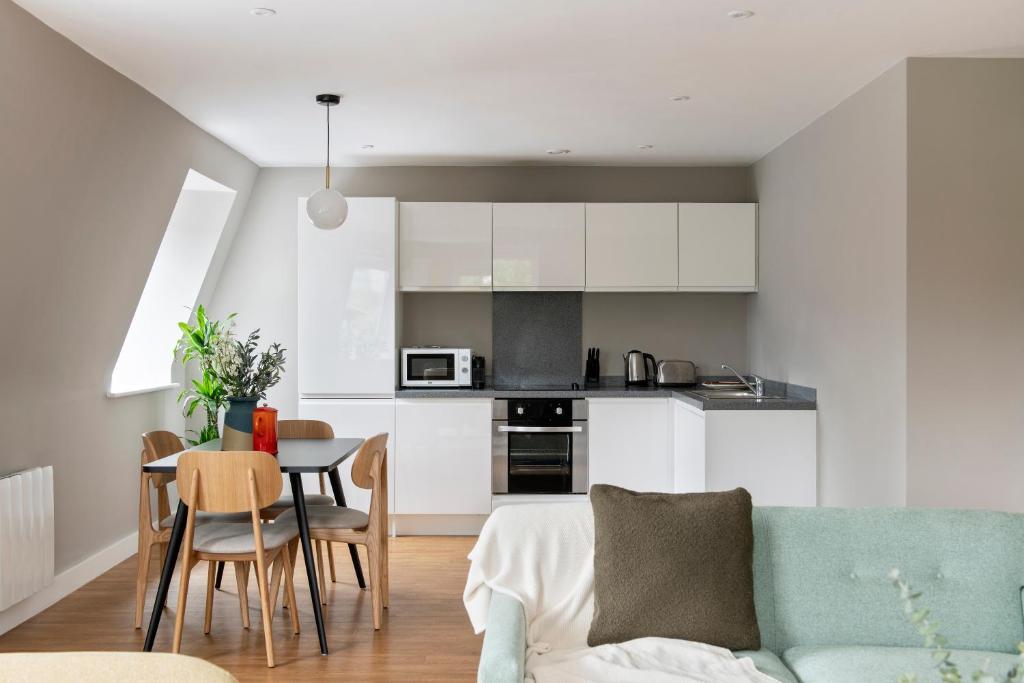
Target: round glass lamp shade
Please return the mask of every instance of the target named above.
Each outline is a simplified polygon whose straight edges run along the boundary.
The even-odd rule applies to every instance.
[[[310,196],[307,202],[307,214],[314,225],[318,228],[326,230],[338,228],[343,224],[347,217],[348,211],[347,199],[337,190],[325,187]]]

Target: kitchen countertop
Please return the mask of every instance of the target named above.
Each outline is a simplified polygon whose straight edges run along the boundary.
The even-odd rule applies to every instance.
[[[579,390],[545,388],[499,389],[487,384],[484,389],[454,388],[397,388],[395,394],[397,399],[424,398],[447,399],[492,398],[503,399],[528,397],[533,398],[675,398],[702,410],[816,410],[816,389],[767,380],[765,384],[765,394],[786,396],[779,399],[708,399],[693,393],[697,388],[646,386],[626,386],[621,378],[604,378],[596,385],[584,385],[581,381]]]

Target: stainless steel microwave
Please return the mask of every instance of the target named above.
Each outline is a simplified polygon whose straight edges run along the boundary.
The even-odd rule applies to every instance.
[[[471,362],[472,358],[472,349],[464,348],[415,347],[401,349],[401,387],[470,387],[472,378]]]

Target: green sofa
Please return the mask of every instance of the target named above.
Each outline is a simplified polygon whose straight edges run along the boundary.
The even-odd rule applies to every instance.
[[[758,669],[784,683],[895,683],[902,673],[918,673],[921,682],[938,681],[929,650],[921,648],[921,638],[905,619],[899,597],[887,574],[898,567],[906,580],[923,593],[919,606],[929,609],[954,650],[954,660],[966,678],[987,659],[992,672],[1002,674],[1017,662],[1017,644],[1024,640],[1022,592],[1024,585],[1024,515],[993,512],[909,509],[757,508],[753,511],[755,601],[763,649],[736,655],[751,657]],[[524,680],[525,620],[521,605],[511,597],[495,593],[492,597],[477,679],[486,683],[510,683]]]

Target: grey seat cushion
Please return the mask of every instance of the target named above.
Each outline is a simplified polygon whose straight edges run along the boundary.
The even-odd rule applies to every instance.
[[[800,683],[794,675],[785,665],[780,658],[771,651],[763,648],[755,651],[748,650],[744,651],[737,651],[733,654],[738,658],[750,658],[757,670],[773,678],[781,683]]]
[[[798,646],[789,649],[783,655],[784,661],[803,683],[892,683],[904,674],[917,674],[921,681],[938,680],[931,650],[923,648],[907,648],[872,646]],[[995,674],[998,679],[1020,660],[1017,655],[996,652],[961,650],[952,650],[952,661],[956,663],[967,681],[971,674],[983,664],[986,659],[990,660],[989,672]]]
[[[221,523],[213,522],[195,528],[194,534],[193,549],[200,552],[232,554],[253,553],[256,549],[252,526],[233,523]],[[273,523],[261,525],[264,550],[276,548],[287,543],[298,536],[298,528],[293,519],[282,519],[283,515]]]
[[[250,512],[228,513],[213,513],[197,511],[195,521],[197,525],[213,522],[246,523],[251,523],[252,520]],[[175,515],[173,514],[164,518],[160,523],[160,528],[171,528],[174,523]]]
[[[331,529],[364,529],[368,524],[369,520],[367,514],[359,510],[334,506],[308,507],[307,516],[310,528]],[[278,519],[282,520],[287,519],[291,523],[296,523],[294,508],[282,514]]]
[[[335,505],[335,499],[331,496],[320,494],[307,493],[304,497],[307,506],[331,506]],[[290,494],[284,494],[268,507],[272,509],[289,508],[294,507],[294,497]]]

